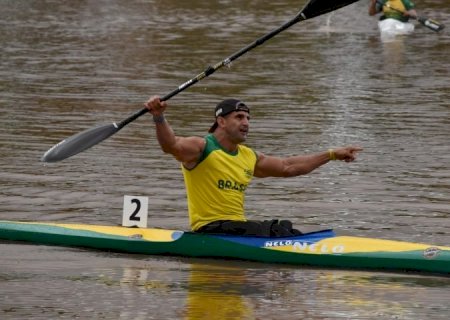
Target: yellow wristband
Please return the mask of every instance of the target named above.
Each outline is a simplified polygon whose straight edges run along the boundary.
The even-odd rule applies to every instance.
[[[337,160],[335,153],[333,149],[328,149],[329,159],[335,161],[333,160]]]

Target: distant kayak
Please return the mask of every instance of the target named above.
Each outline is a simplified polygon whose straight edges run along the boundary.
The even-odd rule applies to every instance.
[[[41,244],[90,248],[102,250],[153,255],[172,255],[188,257],[195,257],[248,260],[269,263],[283,263],[296,265],[340,268],[381,270],[402,272],[409,271],[431,273],[450,274],[450,247],[439,246],[399,241],[347,236],[336,236],[332,230],[323,230],[290,237],[276,238],[193,233],[184,231],[153,228],[138,228],[130,227],[31,222],[0,221],[0,239],[31,242]]]
[[[391,36],[404,35],[412,33],[414,30],[414,24],[413,24],[409,22],[402,22],[395,19],[387,18],[386,19],[380,20],[378,24],[379,29],[382,36]]]

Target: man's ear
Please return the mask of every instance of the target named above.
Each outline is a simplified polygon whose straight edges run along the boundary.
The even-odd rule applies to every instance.
[[[224,127],[225,125],[226,119],[223,117],[219,116],[216,120],[218,124],[218,127]]]

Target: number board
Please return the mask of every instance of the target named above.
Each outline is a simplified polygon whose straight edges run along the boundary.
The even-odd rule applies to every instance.
[[[148,197],[138,196],[133,196],[125,195],[124,198],[123,213],[122,226],[130,227],[134,226],[143,228],[147,228],[148,208]]]

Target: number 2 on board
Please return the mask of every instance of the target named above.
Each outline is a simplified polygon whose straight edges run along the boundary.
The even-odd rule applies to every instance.
[[[141,220],[139,216],[138,215],[139,212],[141,207],[141,203],[139,199],[132,199],[131,202],[136,204],[136,208],[132,214],[131,215],[129,219],[135,221],[139,221]]]
[[[148,197],[136,196],[132,196],[124,195],[123,215],[122,224],[124,226],[134,226],[143,228],[147,228],[148,204]]]

